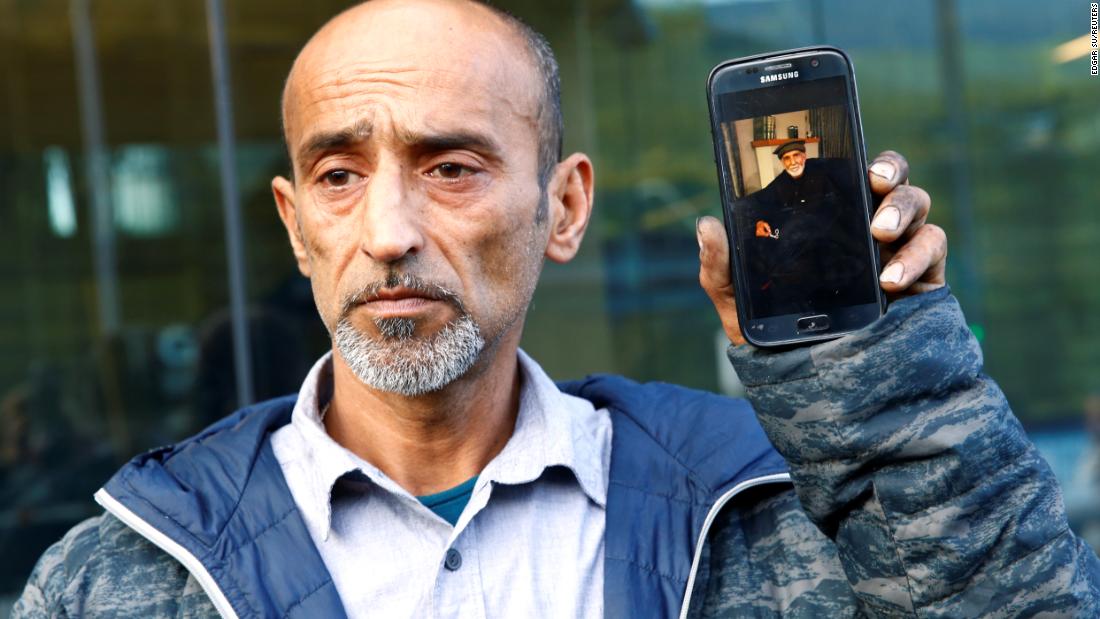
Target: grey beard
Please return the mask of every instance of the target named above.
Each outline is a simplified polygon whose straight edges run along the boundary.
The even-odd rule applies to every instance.
[[[412,337],[415,329],[415,320],[407,318],[383,318],[374,321],[384,339],[408,339]]]
[[[414,337],[415,321],[407,318],[387,318],[374,321],[382,337],[375,339],[357,330],[346,316],[339,321],[335,330],[334,339],[337,349],[354,374],[365,384],[376,389],[405,396],[416,396],[438,391],[469,371],[485,346],[478,327],[467,313],[462,313],[458,318],[450,322],[439,332],[427,337]]]

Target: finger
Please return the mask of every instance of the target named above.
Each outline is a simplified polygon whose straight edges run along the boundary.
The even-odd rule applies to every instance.
[[[909,166],[907,160],[901,155],[895,151],[883,151],[870,164],[868,172],[872,193],[878,196],[884,196],[895,188],[908,182]]]
[[[697,219],[697,237],[700,247],[700,284],[714,305],[727,336],[733,344],[740,345],[745,343],[739,327],[729,260],[729,246],[724,227],[720,221],[713,217],[706,216]]]
[[[872,233],[875,239],[881,242],[888,243],[913,233],[925,223],[931,206],[930,196],[921,188],[909,185],[902,185],[894,189],[885,196],[872,221]]]
[[[946,255],[945,258],[933,263],[924,274],[922,277],[903,290],[896,293],[888,293],[888,297],[891,301],[901,297],[916,295],[934,290],[945,285],[946,263]]]
[[[894,255],[884,269],[880,277],[880,284],[885,291],[893,294],[922,292],[943,286],[947,251],[947,241],[943,229],[933,224],[926,224],[919,228],[905,244]],[[921,286],[913,290],[908,290],[918,281],[928,286]]]

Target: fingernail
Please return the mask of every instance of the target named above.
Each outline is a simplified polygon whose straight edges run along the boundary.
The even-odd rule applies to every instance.
[[[696,221],[696,234],[697,240],[699,247],[701,253],[703,249],[703,244],[701,234],[701,225],[702,217],[698,217]]]
[[[891,181],[896,173],[896,168],[892,163],[885,161],[877,161],[870,168],[871,173],[887,181]]]
[[[880,281],[883,283],[895,284],[900,282],[904,273],[904,266],[899,262],[893,262],[885,268],[880,277]]]
[[[897,229],[900,221],[900,212],[897,207],[887,206],[882,209],[874,219],[873,224],[874,227],[882,230],[893,231]]]

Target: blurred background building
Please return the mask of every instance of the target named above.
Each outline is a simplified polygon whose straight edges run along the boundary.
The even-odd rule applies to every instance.
[[[721,59],[823,42],[848,49],[856,65],[869,153],[894,148],[910,158],[914,180],[935,198],[932,220],[948,230],[952,250],[948,277],[983,345],[988,367],[1062,480],[1075,527],[1100,543],[1100,458],[1087,427],[1100,434],[1100,221],[1100,79],[1088,75],[1088,3],[1078,0],[1037,4],[1023,0],[917,0],[900,4],[865,0],[503,0],[498,3],[544,31],[557,51],[563,74],[566,148],[592,154],[599,179],[594,221],[580,257],[568,266],[547,265],[522,344],[558,379],[602,371],[736,393],[737,383],[724,363],[718,320],[698,285],[694,221],[701,214],[721,215],[703,87],[709,69]],[[269,179],[288,168],[279,133],[279,94],[292,58],[314,30],[349,2],[339,0],[0,0],[0,555],[0,615],[21,589],[38,555],[73,524],[99,511],[90,496],[120,464],[140,451],[182,438],[244,403],[296,390],[310,364],[328,345],[306,281],[298,275],[270,196]]]

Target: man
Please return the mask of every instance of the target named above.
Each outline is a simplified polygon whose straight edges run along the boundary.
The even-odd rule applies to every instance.
[[[772,152],[779,160],[785,172],[776,177],[765,189],[775,193],[774,199],[784,205],[806,204],[819,201],[825,196],[833,194],[845,199],[854,199],[856,190],[852,179],[848,177],[847,161],[840,159],[807,158],[805,140],[796,139],[784,143],[775,148]]]
[[[943,232],[922,222],[930,205],[924,192],[905,186],[906,162],[891,152],[877,161],[875,187],[899,218],[878,237],[896,247],[901,276],[883,285],[892,292],[932,292],[898,302],[885,319],[861,335],[808,349],[772,354],[739,347],[731,356],[762,407],[757,413],[792,467],[770,446],[747,404],[666,385],[637,385],[617,377],[592,377],[559,390],[517,345],[543,257],[563,263],[574,257],[590,217],[593,165],[582,153],[560,159],[556,69],[545,42],[514,20],[480,4],[455,0],[377,0],[348,10],[321,29],[300,53],[287,80],[283,115],[293,174],[273,181],[275,199],[300,269],[311,281],[319,312],[333,339],[333,352],[316,363],[299,394],[240,411],[188,441],[137,457],[96,495],[109,513],[78,526],[43,556],[15,610],[16,616],[408,616],[623,617],[802,612],[813,616],[921,610],[959,615],[973,609],[1092,609],[1096,558],[1065,529],[1057,489],[987,380],[976,378],[976,349],[943,285]],[[706,217],[699,224],[702,284],[714,301],[728,336],[741,345],[728,272],[728,251],[720,222]],[[1027,483],[989,486],[1005,467]],[[950,449],[970,446],[968,431],[982,442],[974,457]],[[1042,579],[1045,590],[1018,590],[1030,578]]]
[[[823,311],[834,307],[874,303],[867,295],[867,286],[874,278],[866,258],[867,250],[858,206],[862,201],[855,182],[852,162],[844,159],[807,158],[805,140],[792,140],[779,145],[773,152],[785,170],[761,190],[743,199],[737,208],[741,239],[746,239],[744,254],[747,266],[748,285],[756,289],[759,306],[753,308],[757,315],[777,315]]]

